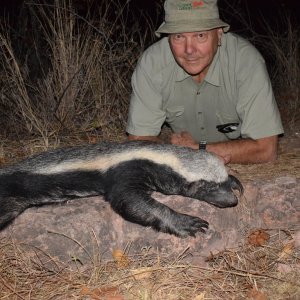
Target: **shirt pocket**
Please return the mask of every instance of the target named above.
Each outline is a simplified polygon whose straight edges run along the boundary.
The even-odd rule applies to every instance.
[[[184,118],[184,106],[171,106],[173,107],[168,107],[166,110],[166,122],[170,125],[174,132],[178,132],[186,129]]]
[[[219,111],[216,113],[217,119],[219,122],[218,126],[219,125],[223,125],[233,123],[238,123],[238,124],[235,130],[231,132],[223,133],[227,138],[231,140],[240,138],[241,136],[241,121],[237,116],[231,115],[230,115],[226,112]]]

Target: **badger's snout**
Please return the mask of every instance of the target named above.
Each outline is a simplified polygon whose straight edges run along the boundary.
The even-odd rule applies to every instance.
[[[237,205],[238,203],[239,197],[243,195],[244,189],[241,183],[235,176],[231,175],[229,175],[227,181],[221,184],[218,190],[215,195],[215,205],[219,207],[232,207]],[[238,191],[239,195],[238,196],[236,192],[234,191]]]
[[[237,206],[239,197],[244,193],[244,189],[240,181],[236,177],[229,175],[227,180],[221,183],[215,184],[207,183],[208,188],[203,188],[198,190],[193,196],[198,199],[205,201],[213,205],[221,208]],[[236,190],[239,194],[241,195],[237,195]]]

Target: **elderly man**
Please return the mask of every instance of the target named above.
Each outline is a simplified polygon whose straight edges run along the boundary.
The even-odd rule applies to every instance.
[[[232,33],[228,33],[229,25],[219,19],[219,13],[216,0],[167,0],[164,5],[165,11],[165,21],[158,29],[156,33],[167,35],[145,51],[138,63],[132,78],[132,93],[129,112],[127,130],[129,140],[144,140],[159,141],[159,136],[163,123],[167,122],[173,131],[171,143],[190,147],[196,150],[205,149],[218,155],[227,163],[258,163],[276,160],[277,151],[278,135],[284,132],[264,60],[257,50],[246,40]]]

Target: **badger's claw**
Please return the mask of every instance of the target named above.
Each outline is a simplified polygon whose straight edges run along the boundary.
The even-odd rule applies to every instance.
[[[231,188],[233,190],[237,190],[239,192],[240,196],[242,196],[244,192],[244,190],[243,186],[239,180],[234,176],[233,175],[229,175],[229,179]]]
[[[185,238],[189,236],[195,237],[197,232],[200,232],[205,233],[209,226],[208,222],[200,218],[184,214],[180,214],[178,213],[175,218],[173,218],[172,222],[168,222],[165,227],[161,231],[167,232],[175,235],[182,238]]]

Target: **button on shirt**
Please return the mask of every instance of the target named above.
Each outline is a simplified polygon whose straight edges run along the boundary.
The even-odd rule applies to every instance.
[[[188,131],[196,141],[204,140],[211,142],[224,141],[241,137],[256,139],[283,133],[280,117],[264,61],[260,54],[248,41],[234,34],[228,33],[222,35],[222,44],[219,48],[204,80],[199,84],[177,64],[172,54],[167,38],[162,39],[146,50],[138,63],[132,78],[132,94],[130,104],[127,128],[128,133],[139,136],[156,136],[160,133],[163,123],[167,122],[174,132]],[[216,126],[229,123],[238,123],[234,131],[223,133],[218,131]]]

